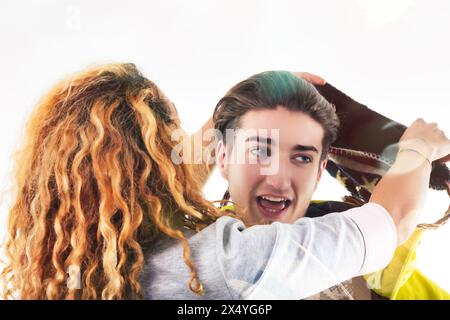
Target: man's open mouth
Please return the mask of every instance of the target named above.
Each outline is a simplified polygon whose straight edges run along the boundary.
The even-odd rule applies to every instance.
[[[272,219],[280,219],[283,214],[285,213],[292,202],[289,198],[275,196],[265,195],[262,196],[257,196],[256,199],[257,204],[262,214],[265,218]]]

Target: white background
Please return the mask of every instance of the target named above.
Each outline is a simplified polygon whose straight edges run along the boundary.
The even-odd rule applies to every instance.
[[[147,77],[155,81],[176,104],[185,129],[192,132],[198,129],[211,114],[216,102],[232,85],[257,72],[279,69],[314,72],[354,98],[382,114],[407,125],[417,117],[436,122],[450,135],[449,89],[450,53],[449,41],[450,21],[450,2],[445,0],[421,1],[410,0],[272,1],[267,0],[187,1],[63,1],[59,0],[9,1],[1,0],[0,5],[0,98],[0,185],[2,192],[0,227],[3,233],[10,198],[8,192],[11,180],[11,155],[20,142],[25,121],[38,98],[59,79],[66,75],[96,63],[113,62],[134,62]],[[426,274],[450,292],[450,249],[450,227],[446,226],[427,235],[419,250],[418,265]],[[422,220],[430,222],[441,216],[448,206],[448,198],[444,192],[430,192]],[[338,199],[346,192],[327,176],[323,178],[315,199]],[[206,197],[213,200],[220,199],[227,185],[215,172],[205,188]]]

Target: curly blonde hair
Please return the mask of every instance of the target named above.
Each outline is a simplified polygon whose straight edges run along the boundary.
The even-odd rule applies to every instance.
[[[194,173],[194,168],[187,164],[173,164],[171,154],[176,142],[171,140],[171,133],[179,127],[179,122],[173,116],[173,106],[154,83],[143,77],[133,64],[111,64],[88,69],[57,84],[38,104],[29,121],[25,145],[16,157],[16,193],[7,224],[8,235],[4,245],[7,263],[2,272],[4,298],[39,299],[126,299],[143,298],[138,278],[144,264],[144,250],[161,233],[180,241],[184,249],[184,260],[191,272],[189,288],[200,295],[203,290],[190,256],[189,245],[181,230],[187,227],[198,231],[218,218],[216,208],[202,197],[201,183]],[[81,285],[79,289],[67,285],[69,269],[74,266],[80,271]]]

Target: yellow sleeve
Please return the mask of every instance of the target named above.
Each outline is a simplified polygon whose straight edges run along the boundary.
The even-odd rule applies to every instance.
[[[450,294],[428,278],[421,272],[416,268],[411,275],[404,285],[399,289],[396,296],[396,300],[450,300]]]
[[[389,265],[382,270],[364,276],[369,288],[381,296],[387,297],[393,300],[427,300],[450,299],[450,294],[428,278],[416,268],[416,250],[426,230],[417,228],[408,240],[403,244],[397,248]]]

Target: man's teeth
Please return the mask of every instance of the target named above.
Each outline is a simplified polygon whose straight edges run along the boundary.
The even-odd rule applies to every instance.
[[[260,196],[264,199],[270,201],[277,202],[284,201],[288,200],[286,198],[282,198],[269,196]]]

